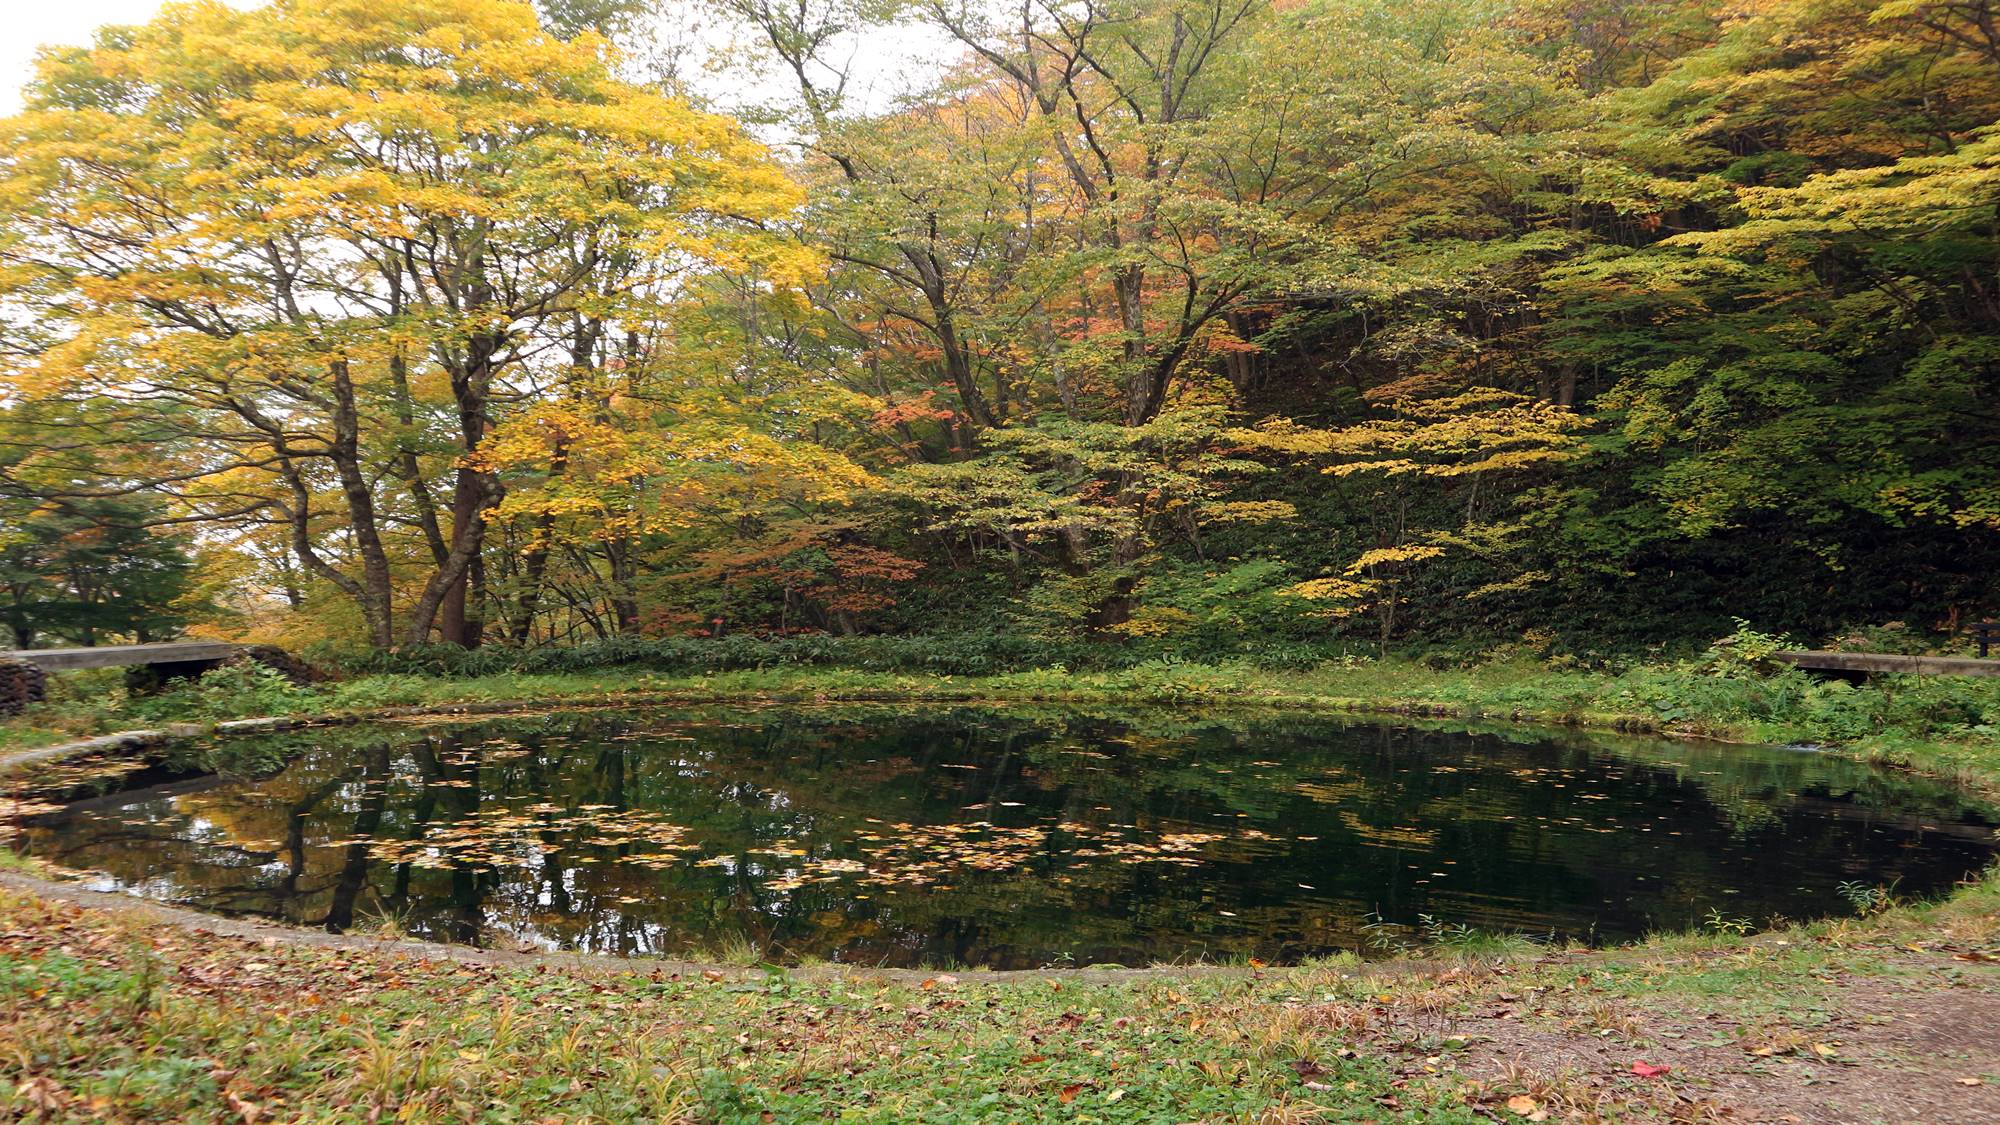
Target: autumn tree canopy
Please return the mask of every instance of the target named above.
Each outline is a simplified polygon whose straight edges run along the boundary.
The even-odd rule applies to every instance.
[[[106,31],[96,48],[48,57],[28,110],[5,124],[5,301],[27,339],[10,354],[5,376],[22,425],[56,427],[68,437],[22,455],[18,476],[61,477],[69,460],[88,456],[100,477],[81,496],[164,492],[223,536],[284,538],[299,572],[351,600],[370,642],[475,641],[493,586],[483,564],[489,515],[507,491],[484,444],[512,426],[546,428],[560,403],[574,432],[551,440],[549,456],[612,421],[631,385],[664,381],[663,310],[705,271],[757,272],[777,295],[812,276],[816,254],[757,226],[798,206],[801,192],[734,122],[616,78],[614,48],[590,32],[561,40],[524,4],[439,0],[396,5],[300,0],[241,13],[215,4],[174,7],[147,27]],[[700,434],[662,428],[653,460],[755,456],[725,421],[709,419]]]
[[[140,533],[203,559],[193,627],[295,642],[384,647],[703,633],[1005,632],[1154,651],[1307,659],[1349,643],[1619,647],[1711,636],[1735,616],[1812,632],[1893,619],[1931,630],[1994,611],[2000,530],[2000,12],[1987,2],[1562,0],[1132,0],[1032,3],[715,0],[701,14],[732,37],[729,78],[685,88],[636,63],[660,52],[644,4],[601,2],[283,0],[248,12],[195,2],[43,60],[24,112],[0,124],[0,503],[19,513],[90,512],[128,503]],[[854,44],[897,27],[947,45],[894,99],[861,96]]]

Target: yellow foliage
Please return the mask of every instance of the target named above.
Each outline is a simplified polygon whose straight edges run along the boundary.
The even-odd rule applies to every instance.
[[[1283,592],[1288,595],[1310,600],[1359,601],[1372,595],[1375,588],[1372,583],[1355,581],[1337,577],[1324,577],[1301,582],[1285,588]]]
[[[1198,619],[1192,614],[1174,607],[1162,606],[1141,606],[1126,620],[1108,627],[1108,631],[1134,637],[1156,637],[1167,636],[1196,623]]]
[[[1333,460],[1322,471],[1339,476],[1367,473],[1450,477],[1499,472],[1572,459],[1581,454],[1580,434],[1589,420],[1566,408],[1491,388],[1475,388],[1460,394],[1428,399],[1398,399],[1387,404],[1393,415],[1336,429],[1307,429],[1285,419],[1273,419],[1256,428],[1231,430],[1227,436],[1252,448],[1294,456]]]
[[[1344,572],[1350,575],[1357,574],[1374,567],[1401,562],[1416,561],[1438,557],[1445,553],[1442,548],[1428,545],[1406,545],[1394,547],[1379,548],[1366,551],[1347,567]]]

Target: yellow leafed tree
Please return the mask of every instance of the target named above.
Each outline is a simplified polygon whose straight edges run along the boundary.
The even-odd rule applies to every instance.
[[[207,2],[171,6],[149,25],[104,31],[94,47],[46,55],[24,112],[0,125],[0,316],[35,330],[0,362],[4,395],[93,406],[89,456],[119,458],[125,487],[167,491],[191,514],[214,524],[280,525],[299,566],[358,606],[371,643],[478,642],[486,519],[504,487],[480,453],[490,434],[573,369],[647,364],[664,308],[701,273],[753,274],[765,290],[782,293],[816,274],[817,257],[764,227],[799,206],[799,192],[764,150],[731,120],[618,78],[611,46],[588,32],[566,40],[542,28],[531,5],[506,0],[285,0],[246,12]],[[712,432],[702,438],[714,457],[754,460],[769,449]],[[122,437],[139,422],[172,438],[134,447]]]

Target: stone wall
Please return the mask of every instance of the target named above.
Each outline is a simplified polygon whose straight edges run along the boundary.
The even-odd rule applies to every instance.
[[[42,701],[45,697],[46,685],[46,674],[34,664],[14,657],[0,656],[0,715],[19,714],[28,704]]]

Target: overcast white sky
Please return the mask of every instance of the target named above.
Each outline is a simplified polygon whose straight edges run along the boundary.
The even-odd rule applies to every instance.
[[[0,116],[19,110],[21,86],[30,77],[35,53],[43,44],[86,45],[100,25],[143,23],[159,10],[166,0],[0,0],[0,18],[4,18],[4,31],[0,31]],[[884,104],[920,72],[935,66],[942,58],[954,53],[936,33],[903,28],[867,35],[856,46],[856,78],[849,92],[859,104],[874,107]],[[692,74],[687,76],[723,106],[740,103],[759,91],[744,90],[741,72],[727,76]],[[240,7],[249,7],[261,0],[226,0]],[[700,37],[712,45],[720,42],[711,33]]]
[[[0,113],[12,113],[20,107],[20,88],[32,73],[32,61],[38,48],[46,44],[82,45],[88,43],[98,26],[144,22],[160,9],[163,0],[0,0],[0,11],[4,11],[6,30],[0,37]]]

